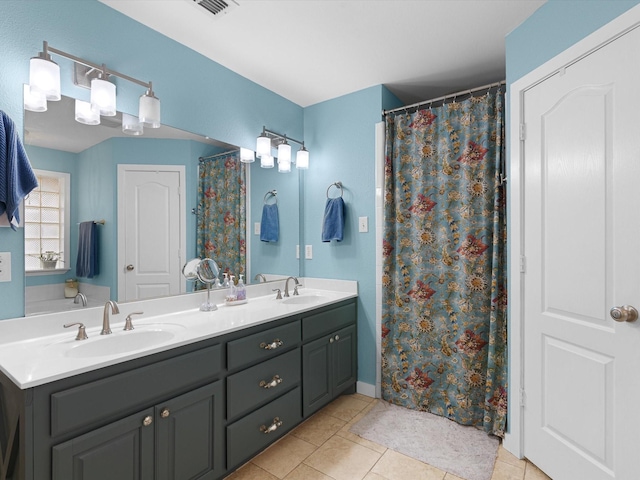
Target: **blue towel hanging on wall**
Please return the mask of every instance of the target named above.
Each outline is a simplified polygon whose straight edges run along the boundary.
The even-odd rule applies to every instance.
[[[0,110],[0,216],[6,212],[11,228],[15,231],[20,222],[19,213],[19,204],[38,184],[37,179],[33,171],[12,119],[4,112]]]
[[[277,242],[279,238],[279,216],[277,204],[265,204],[263,208],[260,229],[260,240],[264,242]]]
[[[330,242],[331,240],[342,241],[344,232],[344,216],[345,206],[342,197],[338,197],[336,198],[328,198],[326,203],[323,220],[322,233],[322,242]]]
[[[89,221],[80,223],[79,230],[78,253],[76,265],[76,276],[91,278],[99,274],[98,251],[98,236],[97,226],[94,221]]]

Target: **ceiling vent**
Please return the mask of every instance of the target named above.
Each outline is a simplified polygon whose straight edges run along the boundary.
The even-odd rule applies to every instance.
[[[239,6],[239,4],[234,0],[191,0],[193,3],[198,5],[206,10],[212,14],[216,17],[222,17]]]

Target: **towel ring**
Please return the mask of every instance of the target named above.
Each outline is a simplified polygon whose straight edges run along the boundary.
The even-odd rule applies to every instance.
[[[332,198],[330,197],[329,196],[329,192],[331,188],[331,187],[335,185],[340,191],[340,197],[343,197],[344,190],[341,182],[339,181],[338,181],[329,185],[329,186],[327,189],[327,194],[326,192],[327,198]],[[336,198],[338,197],[333,197]]]
[[[269,198],[269,196],[273,196],[276,205],[278,203],[277,194],[277,190],[271,190],[266,193],[263,200],[265,205],[268,204],[267,202]]]

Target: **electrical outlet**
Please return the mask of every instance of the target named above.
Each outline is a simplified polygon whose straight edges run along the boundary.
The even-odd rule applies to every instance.
[[[255,222],[254,225],[254,235],[260,235],[260,232],[261,226],[260,222]]]
[[[313,257],[312,249],[312,245],[305,245],[305,259],[312,259]]]
[[[368,217],[364,216],[365,217],[359,217],[359,232],[364,233],[368,232]]]
[[[0,252],[0,282],[11,282],[11,252]]]

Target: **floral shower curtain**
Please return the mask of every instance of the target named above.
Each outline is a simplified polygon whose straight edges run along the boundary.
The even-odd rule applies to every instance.
[[[244,274],[246,269],[245,255],[246,251],[246,192],[245,167],[239,158],[239,152],[235,151],[201,161],[199,171],[199,184],[198,195],[199,215],[197,220],[196,245],[196,256],[200,258],[211,258],[215,260],[221,271],[231,273],[239,280],[239,274]]]
[[[503,158],[504,94],[498,91],[429,109],[386,117],[386,148],[383,251],[382,397],[395,404],[440,415],[465,425],[472,425],[502,437],[506,428],[507,389],[506,312],[507,308],[505,186],[501,179]]]

